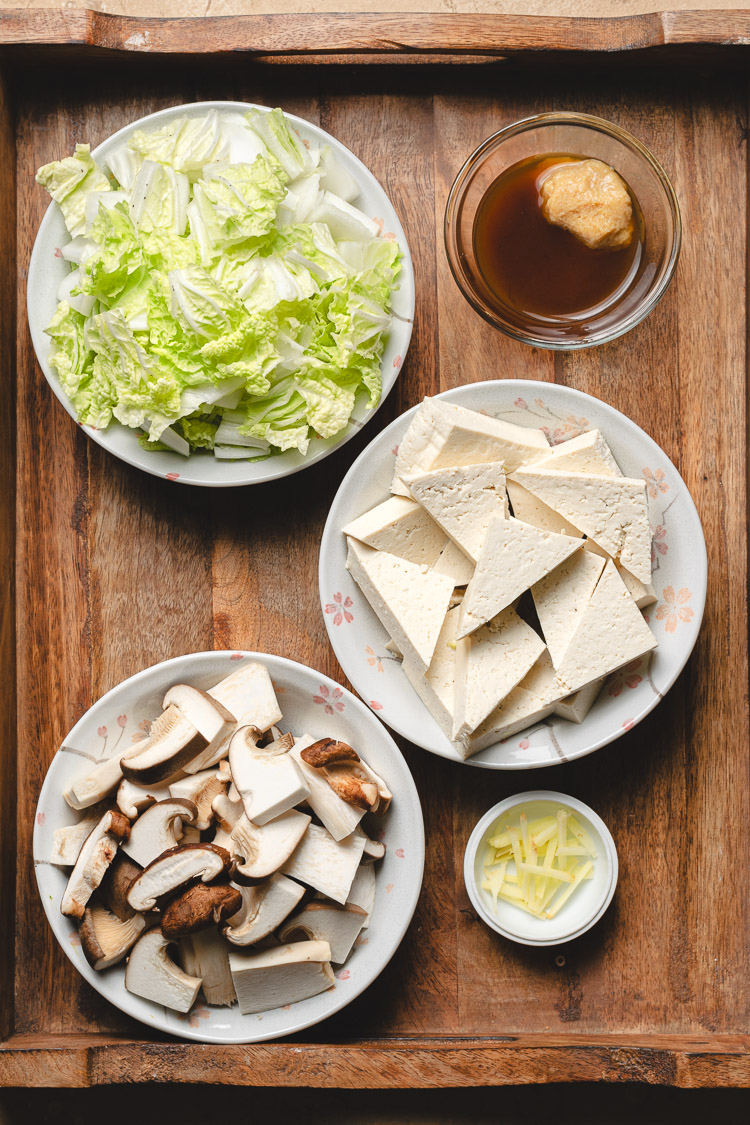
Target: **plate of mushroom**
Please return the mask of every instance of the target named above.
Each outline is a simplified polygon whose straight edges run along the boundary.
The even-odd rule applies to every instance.
[[[400,751],[377,718],[347,690],[316,671],[282,657],[244,652],[204,652],[176,658],[142,671],[105,694],[73,727],[51,763],[39,799],[34,830],[35,870],[45,913],[63,950],[86,980],[104,997],[130,1016],[168,1033],[205,1042],[260,1042],[301,1031],[340,1010],[374,981],[395,953],[410,923],[421,887],[424,858],[424,829],[418,793]]]

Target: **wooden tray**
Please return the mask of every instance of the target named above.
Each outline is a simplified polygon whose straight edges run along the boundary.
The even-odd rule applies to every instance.
[[[292,16],[150,21],[86,13],[16,12],[0,16],[0,174],[2,405],[0,472],[2,566],[0,1008],[0,1083],[29,1086],[166,1081],[357,1087],[470,1085],[580,1080],[641,1081],[688,1086],[750,1084],[746,990],[748,770],[746,580],[747,58],[750,13],[688,13],[607,21],[478,16]],[[276,651],[341,677],[326,639],[317,592],[317,546],[328,506],[350,462],[381,427],[428,392],[502,375],[563,382],[604,398],[646,428],[680,468],[703,518],[711,565],[705,625],[687,671],[650,718],[619,742],[580,762],[529,776],[469,770],[404,746],[424,802],[428,847],[424,892],[411,931],[379,984],[333,1019],[290,1043],[221,1048],[168,1040],[125,1018],[88,988],[58,948],[40,906],[31,863],[32,818],[44,771],[65,733],[94,699],[123,678],[160,659],[213,646]],[[384,183],[402,217],[416,263],[418,313],[411,351],[397,388],[375,422],[335,456],[285,483],[225,493],[182,487],[129,470],[86,438],[54,399],[34,360],[25,317],[26,268],[47,197],[32,181],[36,168],[85,140],[97,143],[127,121],[172,103],[208,98],[249,99],[278,105],[318,122],[352,148]],[[550,107],[586,110],[613,119],[638,135],[667,166],[681,201],[686,232],[677,277],[663,302],[645,324],[615,343],[584,354],[554,355],[511,343],[481,322],[450,279],[440,233],[447,190],[460,164],[481,139],[507,122]],[[473,824],[492,802],[528,786],[568,790],[594,805],[613,830],[622,862],[619,890],[606,918],[580,941],[557,949],[526,949],[504,942],[476,919],[462,885],[462,852]]]

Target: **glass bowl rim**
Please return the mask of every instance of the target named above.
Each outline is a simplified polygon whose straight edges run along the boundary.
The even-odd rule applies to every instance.
[[[680,206],[672,184],[662,165],[645,145],[632,134],[614,123],[590,114],[570,111],[549,111],[520,119],[498,130],[485,139],[465,160],[454,179],[446,203],[443,228],[445,251],[452,276],[462,294],[485,321],[508,336],[533,347],[554,351],[574,351],[601,345],[622,336],[642,322],[653,310],[664,295],[673,277],[681,249],[682,225]],[[468,282],[458,263],[458,245],[456,216],[471,173],[493,150],[510,137],[537,127],[551,125],[573,125],[609,135],[632,150],[647,163],[656,176],[666,198],[666,203],[672,217],[673,229],[668,261],[661,278],[631,314],[607,329],[578,340],[546,340],[515,328],[484,306]]]

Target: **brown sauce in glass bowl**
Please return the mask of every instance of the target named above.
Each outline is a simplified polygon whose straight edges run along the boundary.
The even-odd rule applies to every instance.
[[[544,175],[565,162],[585,160],[582,156],[567,154],[547,154],[522,160],[509,168],[489,186],[476,213],[473,231],[474,251],[478,268],[488,291],[521,328],[538,329],[542,324],[550,336],[586,335],[590,323],[623,302],[637,274],[643,251],[644,224],[638,202],[630,188],[634,233],[629,245],[619,249],[591,249],[562,227],[551,225],[543,215],[539,187]]]

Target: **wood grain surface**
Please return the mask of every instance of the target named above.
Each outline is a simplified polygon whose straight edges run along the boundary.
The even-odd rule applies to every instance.
[[[748,1085],[746,826],[749,808],[746,580],[746,305],[748,85],[746,73],[676,66],[560,76],[550,64],[520,71],[472,66],[294,66],[283,75],[242,58],[98,57],[81,49],[72,83],[69,59],[40,54],[35,67],[4,59],[15,111],[3,134],[17,149],[17,597],[18,723],[15,914],[10,893],[2,903],[15,922],[14,1003],[3,1015],[16,1032],[0,1051],[0,1083],[77,1085],[146,1080],[352,1086],[461,1085],[574,1080],[643,1081],[688,1085]],[[710,563],[706,617],[696,651],[678,684],[645,722],[609,748],[565,767],[520,775],[471,770],[402,744],[423,800],[427,837],[426,880],[414,924],[379,983],[342,1012],[289,1044],[217,1048],[169,1042],[119,1013],[88,987],[58,947],[39,904],[31,861],[32,820],[45,769],[66,732],[99,695],[140,668],[187,651],[243,646],[282,654],[344,679],[327,643],[317,592],[318,543],[326,513],[345,471],[375,433],[426,393],[503,375],[557,381],[601,397],[633,418],[666,450],[688,482],[704,523]],[[34,359],[24,313],[27,264],[47,197],[33,182],[35,169],[85,139],[95,145],[124,123],[166,105],[208,98],[245,99],[280,105],[330,130],[367,163],[395,202],[415,260],[418,314],[411,349],[396,388],[375,421],[338,453],[290,480],[248,490],[195,490],[139,474],[89,442],[55,400]],[[675,282],[653,315],[624,339],[593,351],[558,357],[511,342],[490,329],[460,296],[449,275],[442,246],[442,217],[448,188],[461,163],[489,131],[543,108],[586,110],[614,120],[649,144],[672,177],[683,209],[685,240]],[[602,922],[577,942],[557,949],[528,949],[505,942],[477,920],[462,884],[461,863],[468,834],[486,807],[530,783],[572,793],[593,805],[612,829],[622,863],[617,896]],[[0,222],[10,206],[0,190]]]

